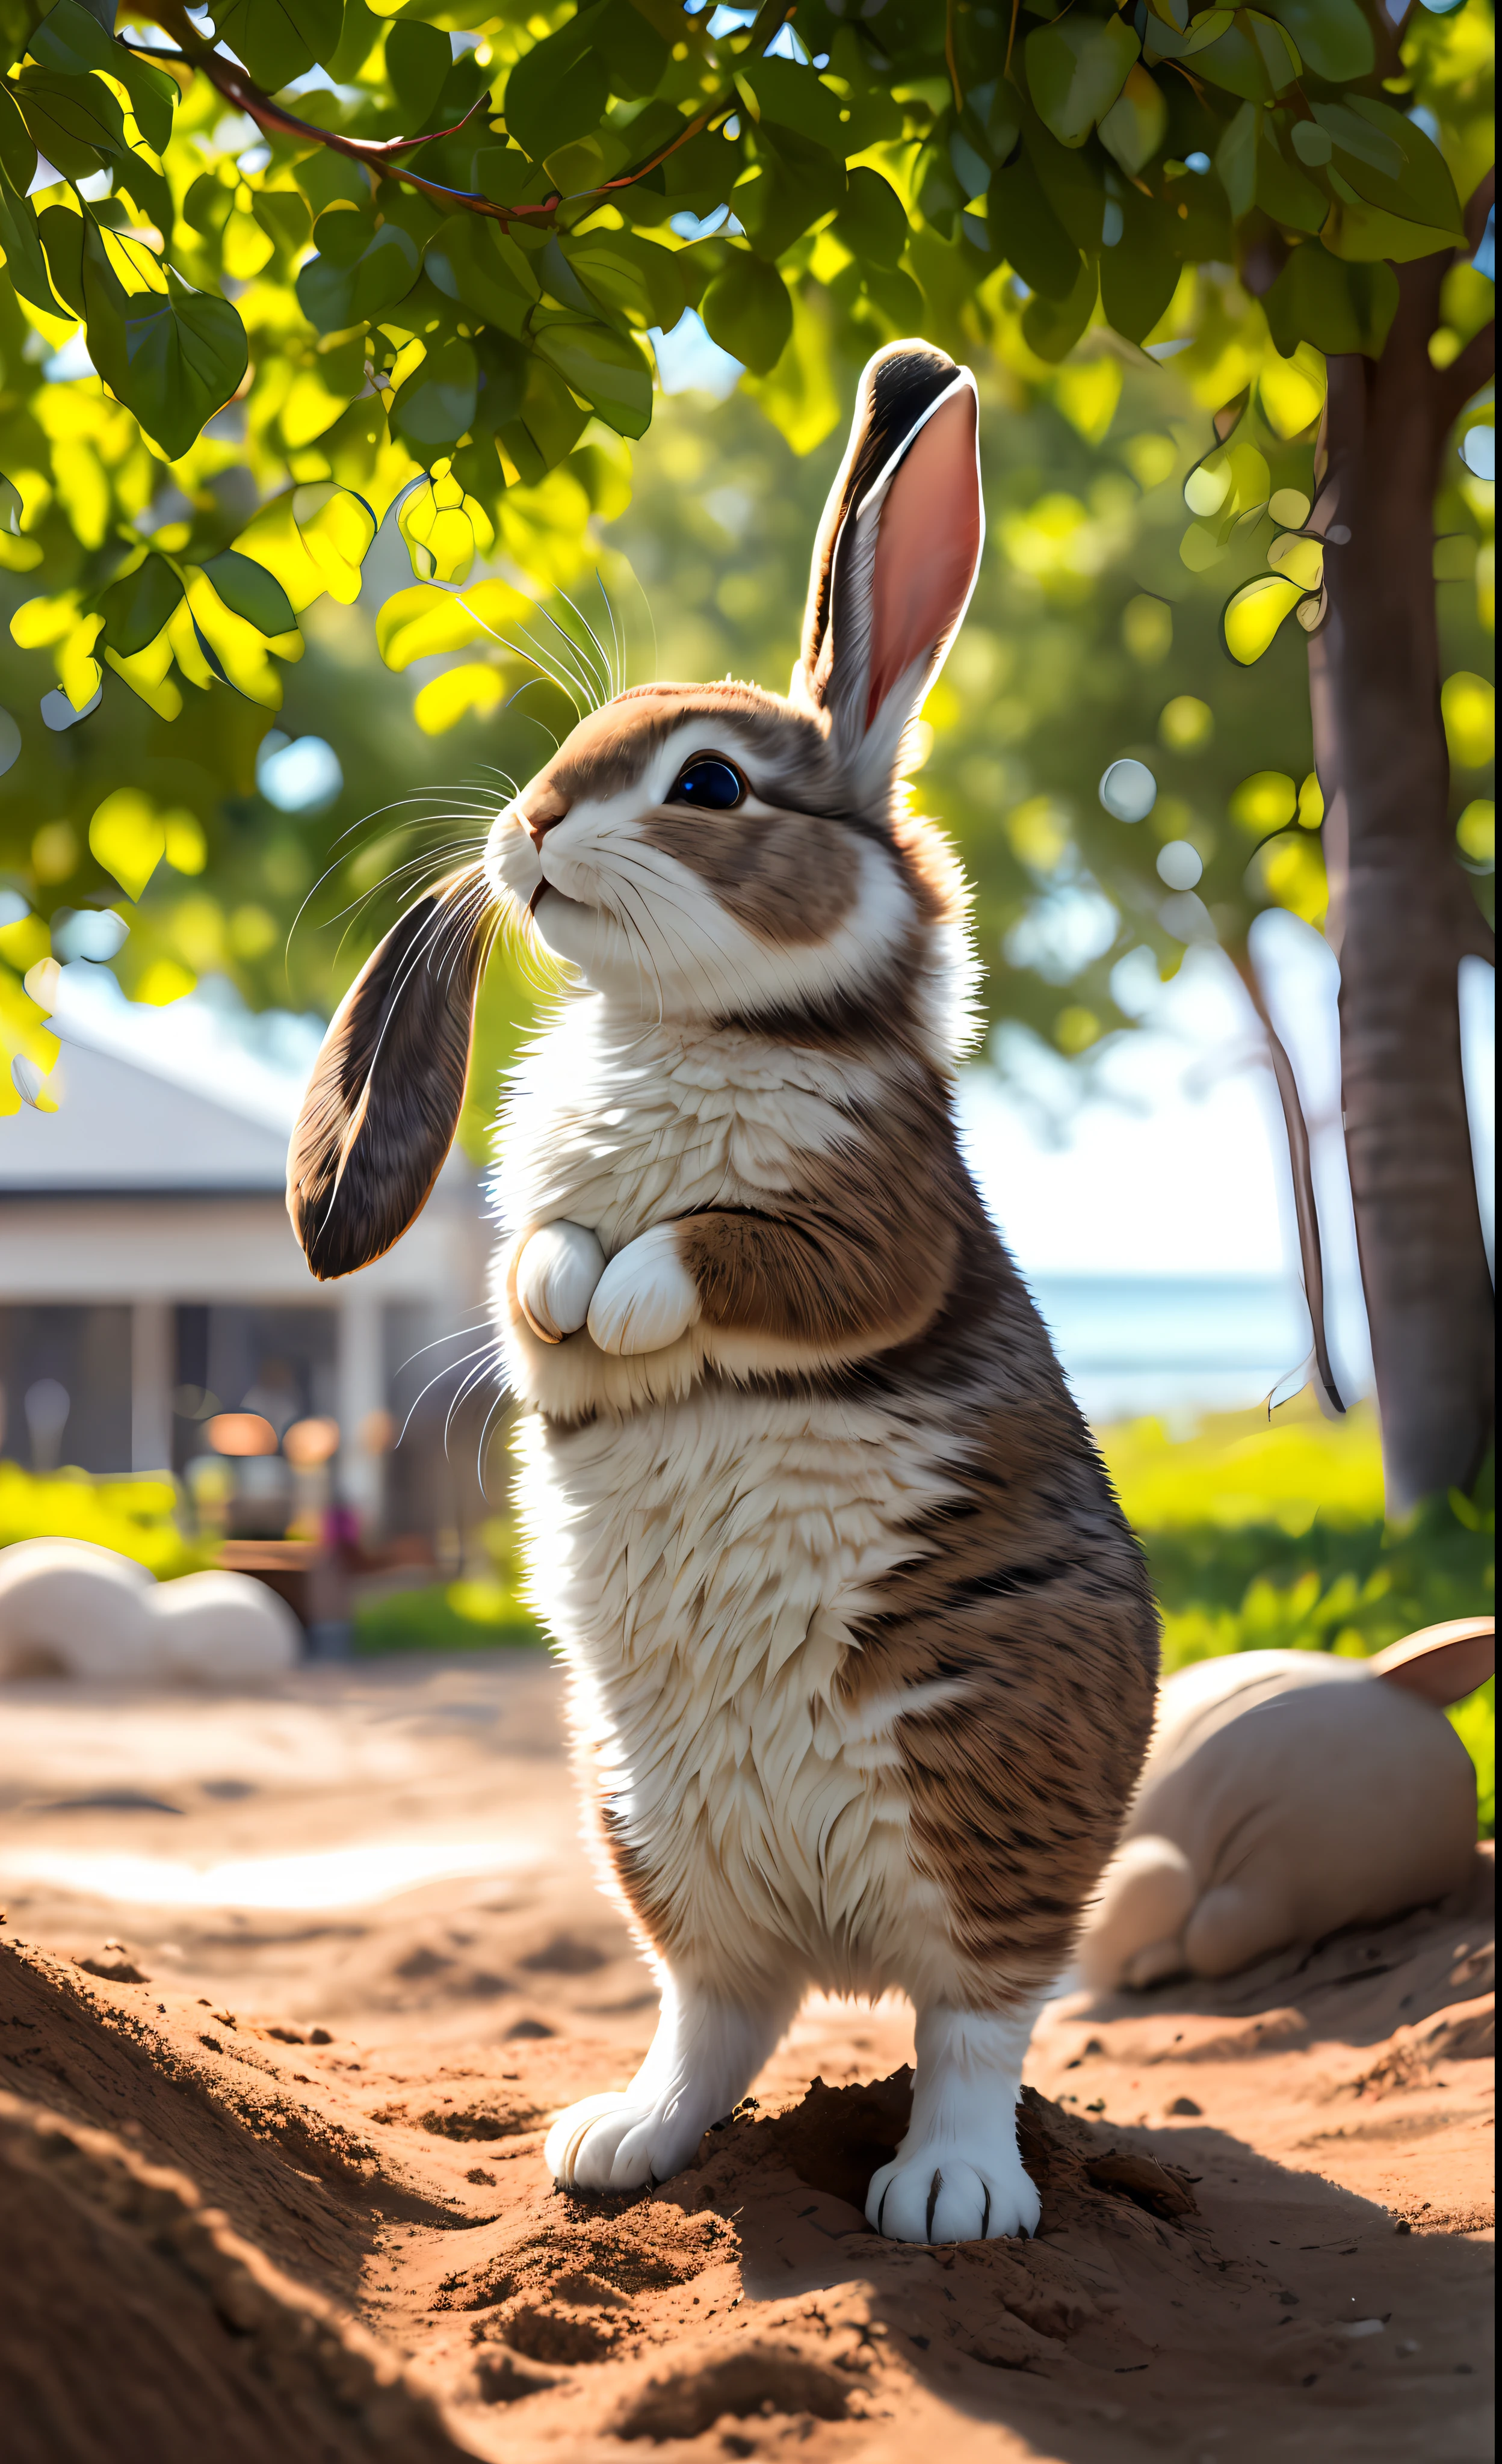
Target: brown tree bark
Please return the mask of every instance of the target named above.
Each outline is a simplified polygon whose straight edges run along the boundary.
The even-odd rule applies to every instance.
[[[1315,759],[1326,800],[1325,847],[1332,892],[1328,935],[1339,959],[1343,1116],[1362,1277],[1371,1329],[1389,1512],[1402,1515],[1428,1495],[1472,1483],[1494,1427],[1494,1306],[1480,1221],[1461,1063],[1457,970],[1468,952],[1491,956],[1490,937],[1455,852],[1449,813],[1433,563],[1433,509],[1443,451],[1453,421],[1490,368],[1491,328],[1443,372],[1428,361],[1449,253],[1399,268],[1400,304],[1381,357],[1333,356],[1316,461],[1316,502],[1310,528],[1324,535],[1326,612],[1309,649]],[[1490,185],[1467,211],[1476,244],[1490,202]]]

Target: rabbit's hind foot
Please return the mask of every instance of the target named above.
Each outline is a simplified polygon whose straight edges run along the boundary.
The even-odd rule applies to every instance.
[[[942,2243],[1031,2234],[1038,2229],[1042,2203],[1018,2151],[1015,2116],[1023,2061],[1038,2005],[1033,2001],[1003,2013],[979,2013],[938,2005],[920,2013],[917,2033],[917,2063],[911,2125],[893,2161],[877,2170],[869,2187],[866,2214],[872,2228],[890,2237],[915,2242]]]

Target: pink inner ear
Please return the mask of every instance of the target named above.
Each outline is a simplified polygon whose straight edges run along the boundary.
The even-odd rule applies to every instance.
[[[1494,1619],[1482,1617],[1448,1621],[1404,1639],[1380,1654],[1370,1663],[1373,1674],[1441,1707],[1459,1701],[1489,1680],[1494,1669]]]
[[[979,554],[982,533],[976,446],[976,403],[968,386],[942,405],[922,429],[892,482],[881,509],[873,575],[868,725],[901,674],[950,629],[963,605]]]

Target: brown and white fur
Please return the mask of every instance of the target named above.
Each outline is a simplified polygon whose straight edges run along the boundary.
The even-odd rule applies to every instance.
[[[592,714],[493,826],[482,883],[458,875],[414,908],[372,960],[331,1028],[293,1150],[289,1199],[316,1272],[348,1272],[399,1237],[440,1167],[458,1110],[473,998],[497,905],[575,972],[577,985],[511,1087],[501,1144],[494,1308],[522,1419],[520,1500],[536,1599],[568,1664],[582,1767],[602,1846],[663,1985],[660,2026],[636,2079],[567,2110],[550,2130],[545,2160],[563,2186],[619,2191],[672,2175],[747,2089],[810,1987],[863,1996],[899,1988],[917,2006],[917,2070],[911,2130],[871,2184],[868,2215],[888,2235],[937,2242],[1032,2231],[1040,2200],[1019,2159],[1013,2114],[1034,2010],[1067,1957],[1133,1789],[1151,1723],[1158,1629],[1141,1562],[1036,1313],[960,1158],[951,1100],[971,987],[964,888],[945,843],[898,788],[903,739],[964,612],[983,541],[974,381],[927,345],[901,343],[873,360],[817,546],[803,652],[786,700],[745,684],[638,688]],[[687,764],[711,755],[740,772],[744,801],[722,811],[674,802]]]

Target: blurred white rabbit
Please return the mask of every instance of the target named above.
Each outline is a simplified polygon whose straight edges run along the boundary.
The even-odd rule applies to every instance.
[[[1255,1651],[1200,1661],[1166,1680],[1143,1775],[1079,1951],[1080,1976],[1095,1991],[1146,1987],[1175,1974],[1225,1977],[1293,1943],[1312,1943],[1349,1924],[1374,1924],[1464,1887],[1475,1851],[1476,1797],[1474,1767],[1443,1709],[1482,1684],[1493,1670],[1493,1620],[1480,1617],[1429,1627],[1366,1661],[1308,1651]]]

